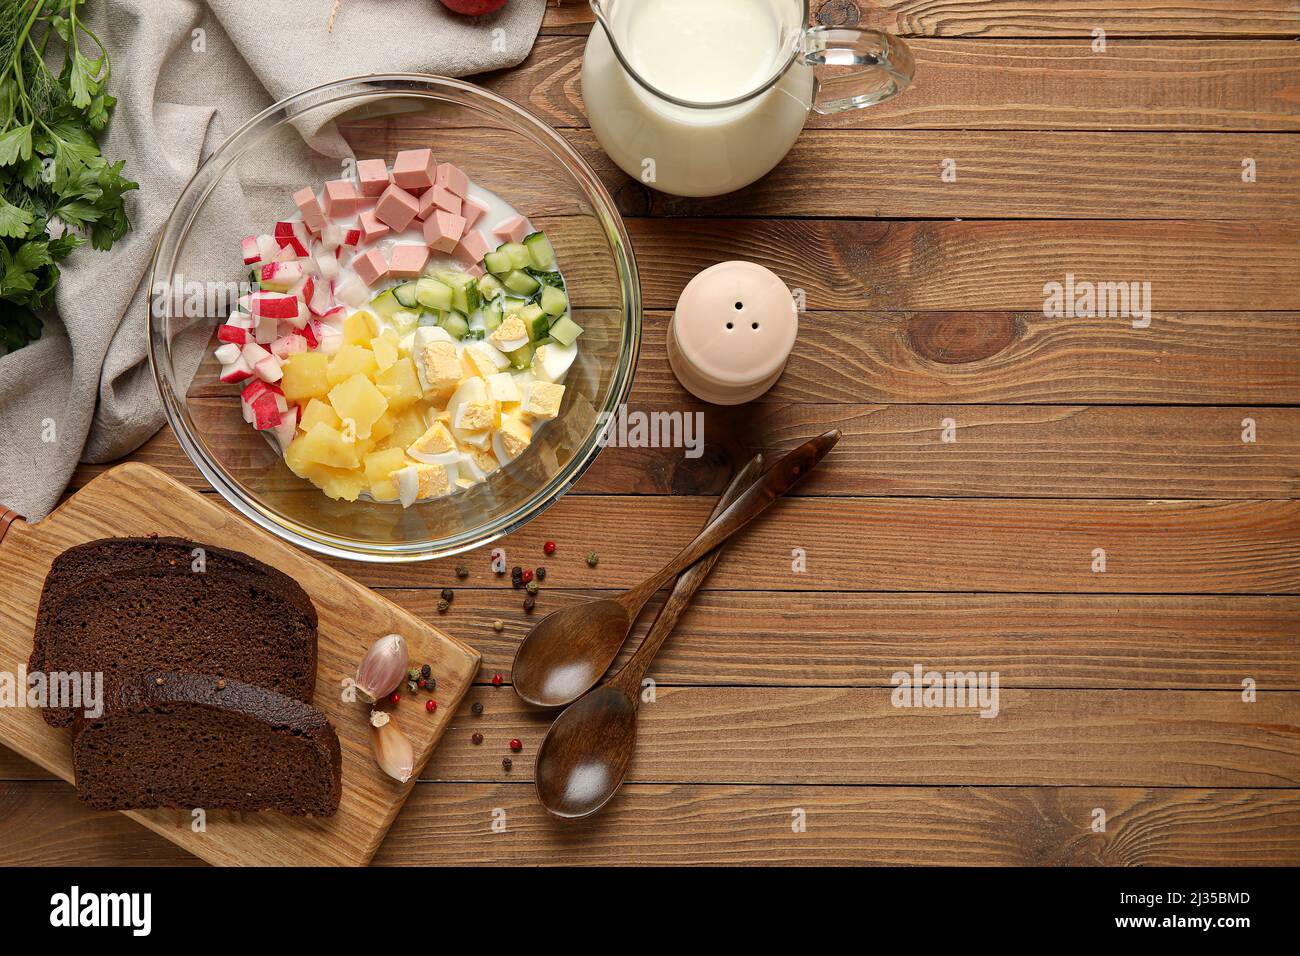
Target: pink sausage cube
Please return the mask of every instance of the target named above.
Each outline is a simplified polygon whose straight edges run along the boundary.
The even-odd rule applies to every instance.
[[[484,257],[493,248],[478,230],[472,230],[461,238],[457,251],[458,255],[463,254],[468,261],[476,264],[482,261]]]
[[[465,198],[463,202],[460,214],[466,219],[466,229],[473,228],[477,222],[487,211],[486,205],[472,198]]]
[[[460,198],[443,187],[436,186],[427,190],[420,198],[420,206],[419,217],[426,220],[435,209],[441,209],[456,215],[462,215],[462,203]]]
[[[380,197],[375,209],[375,214],[378,220],[398,232],[404,231],[416,217],[419,207],[417,199],[410,193],[396,185],[390,185]]]
[[[463,234],[465,227],[465,220],[457,214],[438,209],[425,221],[424,236],[428,245],[435,250],[449,253],[454,251]]]
[[[358,277],[368,286],[372,286],[388,274],[389,267],[381,252],[375,248],[361,253],[354,257],[351,264]]]
[[[368,159],[357,162],[356,169],[361,195],[368,197],[377,197],[382,194],[389,184],[389,175],[386,163],[383,159]]]
[[[452,163],[443,163],[437,167],[435,186],[441,186],[460,197],[464,198],[468,190],[468,176]]]
[[[438,172],[438,167],[431,150],[426,148],[399,151],[394,162],[391,179],[392,183],[408,191],[417,192],[433,186]]]
[[[398,243],[393,246],[391,250],[388,268],[389,275],[398,278],[413,278],[419,276],[430,254],[429,246],[421,243]]]
[[[319,232],[325,226],[325,218],[320,203],[315,194],[309,187],[305,187],[293,194],[293,199],[302,216],[303,221],[307,228],[314,232]]]
[[[332,220],[352,219],[357,214],[360,198],[353,183],[349,180],[333,180],[325,183],[323,198],[323,204],[325,215]]]
[[[522,216],[516,215],[498,225],[493,229],[493,234],[504,242],[510,242],[519,243],[531,231],[527,222]]]
[[[361,239],[364,244],[369,244],[388,234],[390,230],[388,226],[378,220],[374,208],[361,211],[359,219],[361,235]]]

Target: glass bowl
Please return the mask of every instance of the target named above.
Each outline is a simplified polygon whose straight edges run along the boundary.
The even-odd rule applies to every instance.
[[[287,541],[325,555],[374,562],[425,561],[479,547],[515,530],[555,502],[581,475],[599,452],[605,416],[626,400],[635,370],[641,331],[640,287],[631,245],[614,203],[589,166],[561,136],[515,103],[466,82],[420,74],[375,74],[344,79],[294,95],[254,117],[222,144],[187,185],[166,224],[153,262],[148,341],[152,368],[168,421],[184,451],[216,491],[241,514]],[[473,488],[406,508],[397,503],[335,501],[289,470],[273,447],[242,419],[238,386],[220,383],[213,353],[216,329],[228,316],[248,277],[239,255],[239,240],[265,231],[293,210],[291,192],[346,175],[355,159],[383,157],[390,165],[399,149],[430,146],[439,162],[450,161],[516,208],[550,237],[568,286],[573,317],[584,329],[559,416],[538,431],[526,452]]]

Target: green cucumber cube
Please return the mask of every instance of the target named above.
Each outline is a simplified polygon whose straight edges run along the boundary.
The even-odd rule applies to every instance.
[[[476,284],[480,295],[484,301],[491,301],[503,294],[504,289],[499,279],[495,275],[488,274],[478,278]]]
[[[565,346],[571,346],[583,332],[583,328],[576,323],[566,314],[559,317],[549,328],[549,335],[557,342]]]
[[[506,289],[521,296],[527,297],[535,294],[540,287],[538,280],[521,270],[514,270],[504,277],[503,284]]]
[[[559,316],[564,314],[568,307],[568,299],[566,293],[548,284],[542,288],[539,302],[543,311],[552,316]]]
[[[426,309],[444,311],[449,310],[452,306],[453,290],[444,283],[435,278],[423,277],[416,282],[416,298],[420,305]]]
[[[518,370],[523,370],[528,369],[531,365],[533,355],[535,350],[534,345],[530,343],[525,345],[514,351],[507,353],[511,366]]]
[[[508,253],[500,251],[486,253],[484,260],[484,265],[488,272],[498,276],[506,275],[514,269],[513,261]]]
[[[394,294],[393,290],[389,289],[379,295],[370,302],[368,309],[378,317],[389,320],[398,312],[403,310],[403,306]]]
[[[497,252],[504,253],[510,257],[513,269],[521,270],[532,263],[531,255],[527,247],[520,243],[513,243],[507,242],[498,247]]]
[[[460,339],[464,337],[469,331],[468,323],[464,316],[455,312],[449,312],[439,320],[439,326],[446,330],[453,338]]]
[[[522,244],[528,249],[532,265],[539,269],[550,269],[555,261],[555,254],[551,244],[543,232],[537,231],[525,237]]]

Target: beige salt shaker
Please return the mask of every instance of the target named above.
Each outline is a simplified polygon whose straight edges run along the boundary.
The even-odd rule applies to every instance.
[[[707,268],[692,279],[681,294],[667,334],[667,352],[671,368],[682,385],[695,396],[712,404],[733,405],[751,401],[764,393],[781,377],[799,329],[797,311],[792,294],[776,273],[748,261],[728,261]]]

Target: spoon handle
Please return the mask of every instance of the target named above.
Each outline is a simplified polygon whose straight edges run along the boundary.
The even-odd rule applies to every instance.
[[[607,681],[608,685],[621,688],[634,703],[638,701],[640,683],[664,641],[674,629],[677,621],[722,554],[724,549],[719,547],[682,572],[642,643],[623,667]],[[760,454],[752,458],[733,479],[715,506],[709,521],[715,520],[759,478],[764,457]]]
[[[788,491],[821,461],[840,439],[842,431],[833,429],[804,443],[779,460],[717,518],[711,521],[691,543],[652,577],[621,595],[619,599],[631,617],[635,616],[650,597],[674,577],[724,542],[765,510],[779,497]]]

